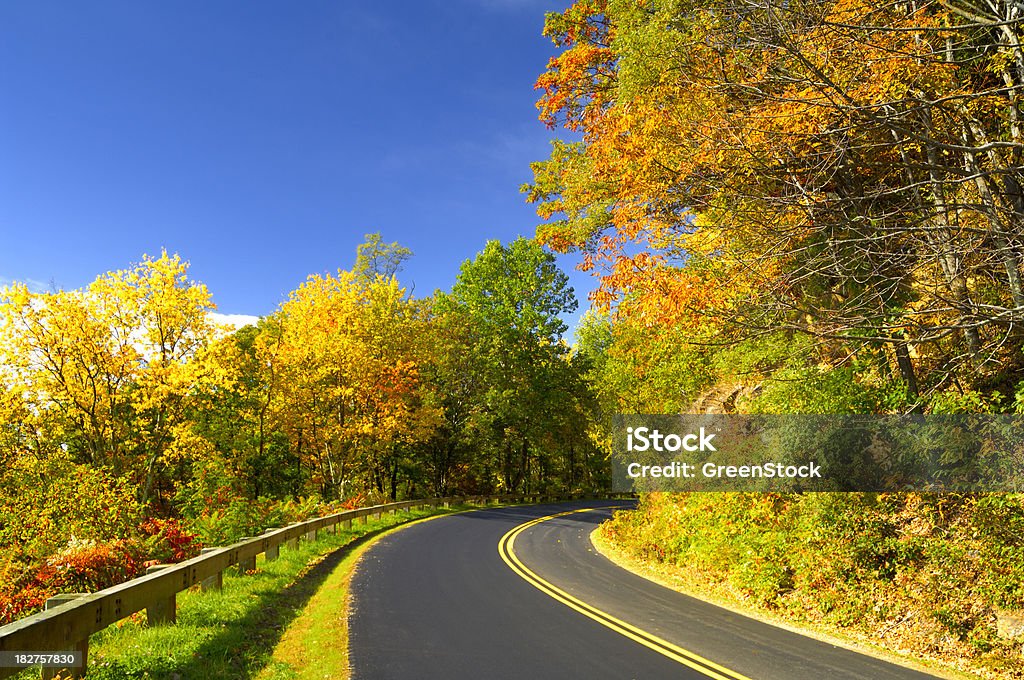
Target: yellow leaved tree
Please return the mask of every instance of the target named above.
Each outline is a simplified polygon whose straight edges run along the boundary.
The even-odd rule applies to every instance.
[[[139,499],[147,503],[167,488],[160,481],[161,465],[182,422],[186,401],[200,383],[219,380],[214,364],[202,358],[215,330],[207,313],[215,307],[205,286],[187,279],[187,263],[164,252],[157,258],[146,257],[132,268],[104,274],[83,289],[37,293],[18,283],[0,292],[0,361],[5,391],[3,403],[4,437],[0,442],[6,456],[70,456],[73,461],[109,468],[115,476],[127,478],[138,487]]]

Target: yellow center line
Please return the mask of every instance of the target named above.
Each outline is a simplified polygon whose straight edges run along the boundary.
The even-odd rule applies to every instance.
[[[619,507],[615,506],[585,508],[557,513],[526,522],[513,528],[500,539],[498,546],[499,555],[511,569],[525,580],[549,596],[606,627],[677,662],[687,666],[715,680],[750,680],[750,678],[724,667],[650,633],[625,622],[578,599],[542,578],[523,564],[514,551],[515,540],[518,535],[531,527],[550,520],[572,514]]]

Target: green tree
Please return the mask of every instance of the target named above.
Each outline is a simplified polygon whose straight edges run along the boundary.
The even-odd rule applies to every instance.
[[[463,315],[471,331],[472,353],[477,361],[474,425],[483,454],[482,475],[497,479],[497,486],[506,490],[542,487],[553,477],[546,446],[557,427],[558,413],[575,402],[570,390],[582,384],[566,378],[568,349],[561,337],[567,328],[559,315],[576,310],[577,302],[565,274],[558,269],[553,256],[534,242],[520,238],[507,245],[491,240],[473,261],[464,262],[450,296],[441,296],[437,306],[442,313]]]
[[[397,242],[385,243],[379,233],[370,233],[365,235],[365,242],[357,247],[357,254],[353,272],[357,275],[372,278],[378,275],[387,279],[394,277],[402,269],[403,263],[414,255],[410,249],[401,245]]]

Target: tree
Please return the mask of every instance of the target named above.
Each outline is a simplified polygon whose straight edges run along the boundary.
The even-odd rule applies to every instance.
[[[357,275],[371,278],[378,276],[388,279],[393,278],[402,269],[403,263],[413,255],[412,251],[396,242],[384,243],[379,233],[365,234],[365,242],[357,247],[357,254],[353,272]]]
[[[582,249],[585,265],[602,276],[596,303],[654,326],[681,326],[703,339],[714,326],[723,345],[782,330],[815,338],[839,363],[852,354],[882,360],[916,399],[922,371],[929,390],[965,384],[996,371],[1021,322],[1021,215],[1015,213],[1020,183],[1020,86],[1024,63],[1016,37],[1020,22],[1009,5],[867,3],[860,0],[777,4],[581,1],[564,13],[548,15],[546,31],[562,49],[539,79],[541,118],[581,134],[581,143],[555,143],[549,160],[534,165],[535,181],[525,188],[547,222],[537,230],[540,240],[556,250]]]
[[[3,292],[0,302],[0,360],[8,367],[6,378],[12,393],[20,396],[21,404],[10,405],[16,414],[7,432],[16,433],[15,450],[45,457],[67,449],[75,461],[110,468],[117,477],[127,477],[138,486],[140,501],[152,501],[157,486],[168,492],[169,484],[159,476],[196,385],[217,382],[222,377],[202,358],[214,331],[206,314],[214,308],[206,287],[187,278],[187,262],[164,253],[157,259],[146,257],[134,267],[100,276],[84,290],[33,293],[17,283]]]
[[[552,256],[534,242],[519,238],[506,246],[491,240],[473,261],[464,262],[450,296],[439,296],[438,307],[441,314],[460,316],[468,329],[476,365],[474,426],[479,435],[478,442],[487,449],[484,474],[497,475],[499,487],[509,491],[549,483],[553,477],[547,469],[549,434],[556,429],[556,413],[574,403],[571,390],[581,386],[566,378],[568,349],[561,339],[566,327],[558,315],[573,311],[577,304],[567,278],[557,267]]]

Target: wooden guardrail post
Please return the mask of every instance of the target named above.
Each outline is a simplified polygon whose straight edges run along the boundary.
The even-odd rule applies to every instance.
[[[298,549],[299,539],[297,536],[287,540],[286,543],[287,546],[292,549]],[[294,522],[288,526],[293,526],[300,523]]]
[[[247,572],[256,570],[256,555],[253,555],[252,557],[240,560],[238,563],[237,567],[239,575],[245,575]],[[242,541],[247,541],[252,540],[252,537],[245,537],[239,540]]]
[[[204,592],[212,590],[221,590],[223,586],[223,571],[218,571],[217,573],[201,581],[201,590]],[[221,548],[212,547],[201,549],[201,554],[207,554],[218,550]]]
[[[271,561],[276,560],[279,556],[280,545],[275,543],[274,545],[268,546],[264,552],[266,561]],[[278,529],[272,527],[265,530],[264,534],[272,533]]]
[[[69,640],[70,650],[80,652],[81,656],[81,666],[70,668],[42,668],[41,676],[42,680],[52,680],[59,677],[77,679],[85,677],[87,662],[89,640],[87,639],[77,641]],[[47,599],[44,604],[44,610],[49,610],[87,595],[86,593],[70,593],[56,595]]]
[[[176,594],[171,594],[169,597],[157,600],[146,608],[148,625],[152,626],[164,623],[174,623],[176,620]],[[161,564],[148,567],[145,573],[150,574],[170,567],[174,565]]]

